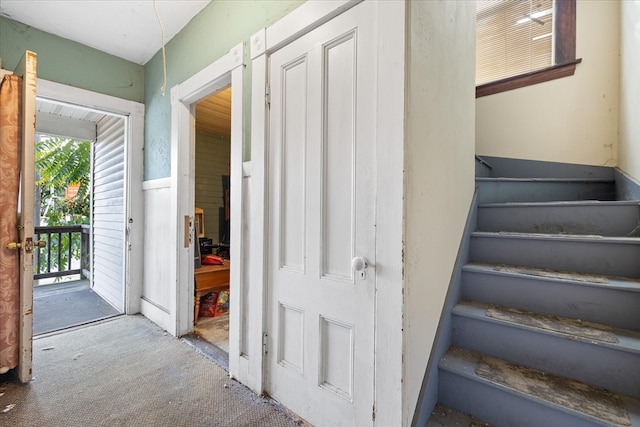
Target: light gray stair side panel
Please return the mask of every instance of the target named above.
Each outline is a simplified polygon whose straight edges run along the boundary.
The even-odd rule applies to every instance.
[[[537,276],[512,274],[471,265],[464,268],[462,276],[462,299],[471,300],[547,314],[568,317],[630,329],[640,330],[640,282],[634,290],[613,288],[611,284],[599,283],[588,284],[580,281],[573,282]]]
[[[476,232],[471,237],[470,258],[472,262],[516,266],[523,266],[572,272],[596,274],[634,278],[640,278],[640,239],[608,238],[595,238],[555,236],[525,235]]]
[[[566,337],[556,336],[541,330],[534,331],[491,320],[466,317],[453,315],[453,345],[465,348],[494,357],[541,370],[557,375],[577,380],[631,396],[640,397],[640,353],[635,352],[615,350],[611,347],[598,343],[589,343]]]
[[[566,203],[559,202],[555,203],[523,204],[506,203],[499,205],[494,204],[478,207],[479,231],[538,233],[571,234],[590,234],[606,236],[640,236],[640,205],[636,202],[594,202]]]
[[[589,427],[606,426],[606,423],[588,418],[576,416],[568,411],[564,411],[539,399],[530,397],[528,398],[517,392],[512,392],[507,388],[498,384],[489,385],[486,381],[478,381],[477,378],[458,375],[447,370],[440,369],[439,396],[441,403],[477,417],[497,427],[539,427],[543,426],[564,427]]]
[[[514,202],[537,202],[583,200],[615,200],[615,187],[613,181],[595,181],[537,180],[523,180],[484,178],[476,178],[476,184],[479,188],[479,203]]]

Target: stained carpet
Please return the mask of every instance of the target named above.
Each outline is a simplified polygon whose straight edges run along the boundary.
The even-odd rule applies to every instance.
[[[0,425],[23,426],[236,426],[293,426],[298,425],[269,401],[258,396],[242,385],[230,379],[224,370],[178,339],[169,335],[142,316],[121,316],[105,322],[34,340],[33,359],[34,380],[25,386],[0,376]]]
[[[89,288],[88,281],[80,281],[67,285],[50,285],[35,287],[33,303],[34,307],[33,332],[35,336],[76,326],[114,316],[119,314],[117,310]]]

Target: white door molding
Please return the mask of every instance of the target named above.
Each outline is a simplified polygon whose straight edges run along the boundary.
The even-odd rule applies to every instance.
[[[144,203],[142,190],[143,176],[144,118],[145,111],[144,104],[46,80],[37,79],[37,97],[52,101],[75,105],[101,112],[125,117],[126,182],[126,201],[128,236],[127,242],[130,248],[127,252],[125,294],[125,314],[134,314],[140,312],[142,289],[144,243],[143,234]]]
[[[231,295],[241,295],[242,275],[242,228],[242,190],[243,106],[243,92],[242,87],[244,67],[243,60],[243,44],[238,44],[225,55],[182,83],[171,88],[171,174],[170,235],[175,237],[175,259],[167,261],[175,266],[175,276],[169,278],[169,298],[172,304],[169,308],[169,333],[180,336],[193,330],[194,284],[193,276],[194,264],[193,245],[185,241],[185,234],[192,237],[193,231],[195,168],[195,103],[231,84],[232,88],[231,159],[231,238],[230,243],[231,259],[236,261],[231,263],[230,279]],[[239,356],[239,336],[240,332],[238,298],[231,297],[230,338],[230,369]]]

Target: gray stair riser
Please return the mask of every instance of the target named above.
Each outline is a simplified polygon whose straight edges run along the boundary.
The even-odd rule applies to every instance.
[[[608,236],[627,236],[637,228],[640,222],[640,206],[633,204],[612,205],[604,204],[585,204],[572,206],[568,204],[536,205],[531,206],[511,206],[507,205],[499,206],[478,207],[478,227],[480,231],[568,234],[586,234]]]
[[[475,176],[478,177],[490,177],[491,175],[491,168],[489,164],[483,161],[480,157],[476,156],[475,159]]]
[[[481,155],[480,158],[492,166],[492,176],[497,177],[524,178],[561,178],[614,179],[614,170],[612,167],[584,165],[542,161],[507,158]]]
[[[479,235],[474,234],[471,239],[470,252],[470,258],[472,262],[502,265],[523,266],[573,272],[636,278],[640,278],[640,240],[636,243],[615,243],[605,239],[556,239],[552,240],[536,237],[526,237]]]
[[[640,354],[613,349],[605,346],[523,329],[490,321],[453,315],[453,326],[452,345],[465,348],[491,356],[576,380],[640,398]]]
[[[475,380],[471,378],[464,377],[440,368],[439,373],[439,401],[445,405],[458,409],[463,412],[471,414],[497,427],[539,427],[543,426],[564,427],[588,427],[607,426],[608,424],[594,420],[578,417],[538,400],[525,398],[520,395],[506,391],[501,387],[494,387]]]
[[[478,203],[519,202],[538,202],[584,200],[615,200],[615,188],[612,182],[573,182],[523,181],[497,180],[485,178],[476,178],[476,184],[479,188],[478,197]]]
[[[615,326],[622,328],[640,330],[640,292],[606,288],[605,285],[596,286],[553,280],[537,276],[513,276],[472,271],[462,271],[462,299],[482,302],[536,312],[578,319]]]

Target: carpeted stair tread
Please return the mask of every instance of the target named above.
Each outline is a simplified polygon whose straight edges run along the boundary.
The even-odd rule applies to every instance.
[[[608,276],[576,272],[572,272],[522,266],[500,265],[481,263],[469,263],[463,267],[463,271],[477,272],[500,275],[507,275],[517,277],[538,277],[547,280],[552,280],[582,284],[589,286],[605,286],[612,289],[620,289],[630,291],[640,292],[640,280],[633,278]]]
[[[457,347],[451,347],[439,363],[440,368],[481,382],[493,387],[507,388],[525,398],[536,401],[542,404],[554,406],[588,419],[596,419],[602,421],[603,425],[633,426],[626,402],[633,402],[635,407],[639,403],[638,399],[629,398],[599,387],[595,387],[581,382],[549,374],[543,371],[526,367]]]
[[[553,335],[579,341],[608,346],[623,351],[627,351],[640,354],[640,332],[636,331],[613,327],[606,325],[558,316],[542,314],[508,307],[504,307],[472,301],[460,301],[453,309],[454,315],[501,323],[507,325],[541,333]]]
[[[506,232],[496,232],[476,231],[472,233],[472,237],[496,237],[508,239],[532,239],[552,241],[571,241],[575,242],[594,241],[621,244],[636,245],[640,246],[640,239],[635,237],[603,236],[599,235],[575,234],[558,234],[536,233]]]
[[[562,207],[585,206],[636,206],[640,205],[640,200],[572,200],[570,201],[559,201],[537,202],[511,202],[485,203],[479,204],[478,207],[505,207],[503,206],[514,207],[518,206],[525,207],[541,207],[558,206]]]
[[[557,332],[579,337],[586,339],[610,343],[618,343],[619,341],[614,333],[612,327],[589,322],[585,322],[578,320],[529,312],[513,308],[490,306],[485,311],[487,316],[506,321],[517,323],[523,325]]]

